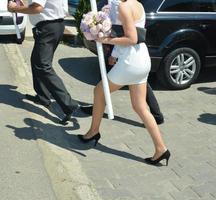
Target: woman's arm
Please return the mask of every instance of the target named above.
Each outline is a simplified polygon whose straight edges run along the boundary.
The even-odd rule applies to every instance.
[[[40,4],[34,3],[30,4],[32,5],[27,6],[23,5],[19,6],[17,6],[15,2],[10,1],[8,5],[8,11],[13,12],[28,14],[37,14],[41,12],[42,12],[43,8]]]
[[[120,3],[119,8],[119,14],[120,20],[122,23],[125,35],[123,37],[111,38],[106,38],[98,39],[98,41],[107,44],[118,45],[122,45],[124,46],[137,44],[137,39],[138,41],[136,28],[135,26],[133,16],[131,11],[129,7],[126,3]]]

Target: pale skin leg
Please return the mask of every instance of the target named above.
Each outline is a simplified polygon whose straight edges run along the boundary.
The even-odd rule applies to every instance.
[[[142,84],[134,85],[129,86],[132,106],[135,111],[140,117],[145,125],[145,126],[149,132],[154,144],[155,148],[155,153],[153,157],[152,156],[152,160],[154,160],[161,156],[164,151],[165,153],[166,147],[164,143],[158,126],[154,118],[148,109],[148,107],[146,101],[146,83]],[[88,139],[92,137],[99,132],[99,129],[100,125],[103,115],[105,107],[105,100],[103,90],[102,82],[99,82],[97,86],[95,87],[94,92],[94,102],[91,126],[89,130],[84,136],[85,139]],[[123,86],[117,85],[109,81],[110,92],[113,92],[120,89]]]
[[[139,116],[142,120],[152,139],[154,144],[155,149],[155,153],[153,157],[152,156],[152,160],[154,160],[158,158],[166,151],[166,147],[163,141],[161,133],[157,124],[153,116],[149,110],[146,101],[146,91],[147,91],[146,87],[146,83],[144,83],[142,84],[130,85],[129,87],[131,100],[132,106],[135,111]]]
[[[101,80],[94,89],[94,102],[93,106],[92,121],[91,126],[89,130],[84,137],[86,139],[90,138],[95,135],[95,134],[99,132],[99,129],[102,118],[104,113],[105,107],[105,100],[102,83]],[[110,92],[113,92],[120,89],[123,86],[117,85],[109,81],[109,84]]]

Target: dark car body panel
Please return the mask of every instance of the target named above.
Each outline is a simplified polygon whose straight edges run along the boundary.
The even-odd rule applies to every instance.
[[[8,16],[1,16],[0,19],[0,25],[14,25],[13,18]],[[18,18],[17,16],[17,23],[18,25],[22,23],[24,18],[23,16],[19,16]]]
[[[161,66],[161,62],[165,55],[175,48],[178,47],[188,47],[192,48],[197,51],[205,67],[210,66],[215,66],[216,60],[216,12],[160,12],[160,6],[166,1],[160,0],[141,0],[146,12],[146,26],[147,31],[146,38],[146,43],[148,47],[152,63],[152,67],[151,71],[156,72],[159,68]],[[94,52],[96,51],[95,44],[89,41],[85,41],[86,45],[90,50]],[[107,3],[106,0],[99,1],[99,9],[105,4]]]
[[[205,62],[205,66],[212,66],[216,61],[216,41],[215,37],[216,29],[216,14],[205,14],[199,13],[195,14],[187,13],[154,13],[150,14],[147,14],[147,25],[146,23],[147,32],[146,41],[152,60],[152,71],[157,71],[160,64],[153,61],[155,59],[159,59],[165,56],[169,50],[177,46],[187,46],[195,48]],[[158,64],[156,67],[154,64],[154,62]]]

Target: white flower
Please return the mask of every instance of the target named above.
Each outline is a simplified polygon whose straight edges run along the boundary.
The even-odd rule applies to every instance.
[[[103,32],[106,32],[110,30],[112,25],[110,19],[105,19],[107,20],[104,20],[102,24],[103,28],[102,27]]]
[[[94,26],[90,28],[90,33],[94,35],[97,35],[100,30],[100,29],[97,28],[97,26]]]

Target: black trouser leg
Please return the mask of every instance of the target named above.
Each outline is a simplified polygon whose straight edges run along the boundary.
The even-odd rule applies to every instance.
[[[33,87],[36,93],[40,100],[44,102],[46,105],[50,104],[51,95],[49,91],[48,91],[46,87],[40,79],[36,75],[35,68],[34,70],[33,64],[31,64],[32,66],[32,73],[33,83]],[[32,59],[32,55],[31,58],[31,63],[33,63]],[[33,56],[34,54],[34,48],[32,54]]]
[[[34,28],[33,31],[35,42],[31,57],[34,85],[39,94],[45,98],[49,97],[51,93],[56,101],[60,106],[65,114],[72,113],[73,109],[77,107],[77,102],[71,99],[70,95],[66,89],[61,79],[57,75],[52,66],[52,62],[55,51],[63,35],[64,28],[64,24],[61,22],[55,22],[53,23],[45,24],[39,27]]]
[[[159,118],[163,119],[163,114],[161,113],[159,105],[156,98],[150,85],[149,84],[148,82],[147,84],[147,93],[146,100],[152,114],[155,118]]]

